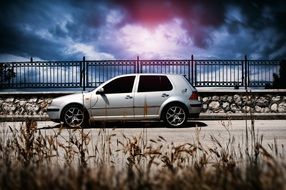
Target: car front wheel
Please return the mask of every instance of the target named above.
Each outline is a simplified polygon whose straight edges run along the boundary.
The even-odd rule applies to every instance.
[[[87,119],[87,115],[84,110],[82,106],[78,105],[70,105],[66,107],[63,112],[63,120],[66,125],[70,127],[84,127],[86,123]]]
[[[183,106],[173,104],[175,105],[171,105],[166,108],[163,114],[164,114],[163,117],[164,122],[166,123],[168,127],[183,127],[187,120],[187,113]]]

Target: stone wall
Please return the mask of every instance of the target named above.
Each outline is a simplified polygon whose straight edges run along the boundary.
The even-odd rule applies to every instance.
[[[257,113],[286,113],[286,96],[281,94],[273,93],[253,93],[249,94],[243,93],[230,93],[227,95],[223,93],[215,95],[211,93],[201,93],[201,100],[203,104],[203,112],[208,113],[250,113],[248,112]]]
[[[45,110],[51,102],[53,100],[50,98],[40,97],[24,98],[26,97],[21,98],[17,98],[9,97],[7,98],[0,98],[0,106],[1,104],[0,111],[0,115],[43,115],[45,114]]]
[[[286,91],[264,90],[248,93],[244,91],[222,91],[214,90],[212,91],[199,91],[200,99],[203,104],[203,109],[202,113],[243,113],[247,112],[258,113],[286,113]],[[64,95],[69,93],[41,93],[33,94],[29,93],[13,94],[10,93],[6,94],[2,93],[0,96],[0,116],[43,116],[47,116],[45,110],[51,102],[53,98]]]
[[[11,116],[47,116],[46,109],[50,103],[51,103],[53,98],[63,95],[68,94],[68,93],[33,93],[34,94],[28,93],[2,93],[0,96],[0,116],[6,116],[4,115]]]

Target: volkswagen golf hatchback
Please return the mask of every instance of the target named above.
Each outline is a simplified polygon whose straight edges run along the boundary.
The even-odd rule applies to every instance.
[[[189,83],[185,77],[181,75],[165,74],[129,74],[115,77],[107,81],[99,86],[94,90],[90,92],[85,92],[59,97],[54,99],[48,108],[47,112],[51,120],[58,122],[62,122],[71,127],[86,126],[90,120],[100,120],[107,121],[118,120],[122,121],[131,120],[163,120],[168,127],[180,127],[184,125],[189,117],[199,117],[202,105],[198,98],[197,90]]]

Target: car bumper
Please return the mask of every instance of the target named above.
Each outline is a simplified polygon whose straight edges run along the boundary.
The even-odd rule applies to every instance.
[[[197,103],[195,104],[190,104],[190,115],[199,115],[202,109],[202,104],[201,103]]]
[[[189,118],[199,118],[200,114],[201,113],[196,113],[198,114],[191,114],[190,113]]]
[[[60,109],[56,107],[51,107],[47,108],[47,113],[50,119],[53,120],[60,120]]]

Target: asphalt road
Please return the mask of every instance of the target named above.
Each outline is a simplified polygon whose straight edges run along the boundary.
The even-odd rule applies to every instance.
[[[230,121],[226,120],[222,121],[211,120],[187,122],[186,128],[166,128],[163,123],[155,122],[148,123],[144,122],[120,123],[93,123],[91,127],[84,129],[84,132],[93,136],[98,134],[100,130],[104,129],[105,134],[112,134],[120,139],[124,136],[130,138],[141,135],[148,141],[151,139],[157,139],[159,135],[164,138],[167,142],[172,142],[176,144],[190,143],[194,143],[199,141],[203,144],[210,146],[213,144],[212,136],[216,137],[222,144],[226,144],[230,138],[234,137],[236,144],[242,144],[246,139],[246,130],[247,128],[249,133],[252,127],[251,121],[239,120],[234,120]],[[264,145],[273,144],[275,138],[278,145],[286,145],[286,120],[255,120],[254,122],[255,136],[261,138],[263,135],[263,140],[262,142]],[[43,133],[50,135],[58,131],[59,131],[60,125],[50,121],[39,121],[37,124],[37,129]],[[21,122],[1,122],[0,126],[4,132],[9,126],[13,128],[18,128],[26,124]],[[60,133],[64,136],[69,136],[71,129],[63,128]]]

